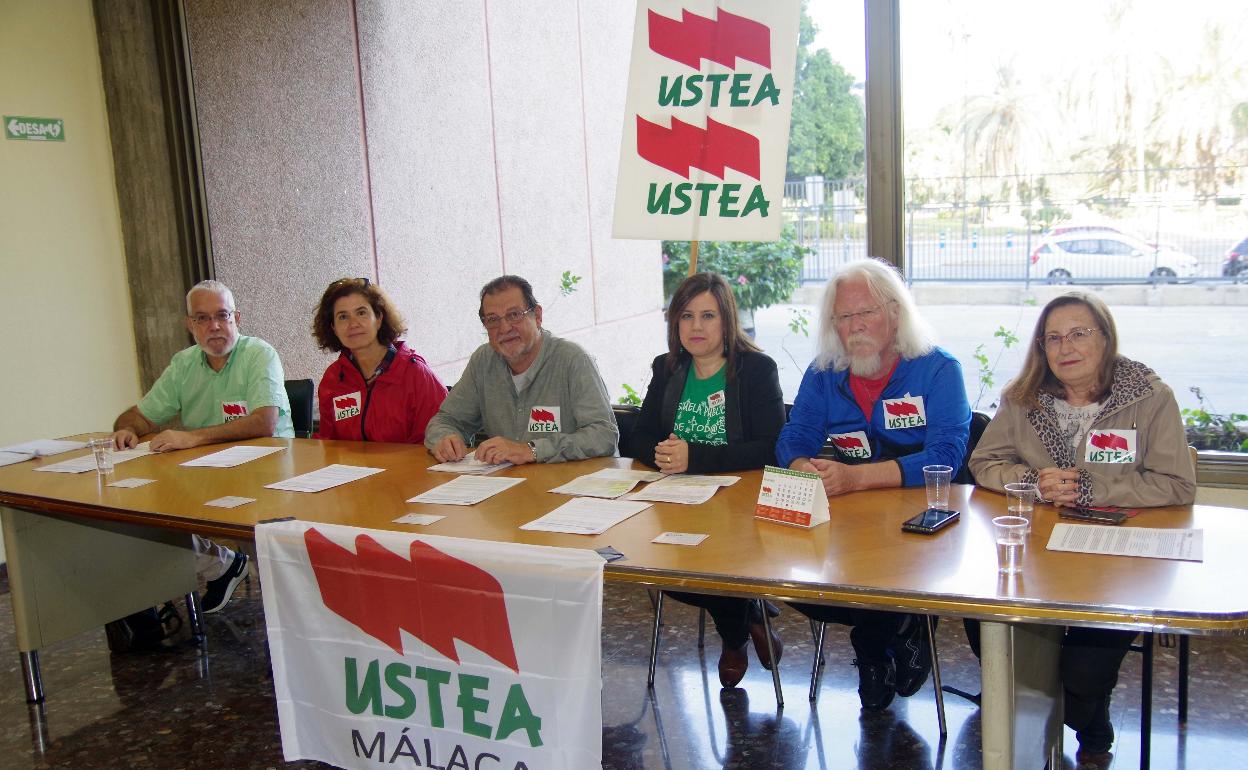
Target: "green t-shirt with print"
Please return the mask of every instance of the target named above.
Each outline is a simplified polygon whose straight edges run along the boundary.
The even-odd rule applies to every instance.
[[[679,438],[687,442],[708,445],[726,445],[725,402],[726,366],[722,366],[715,374],[705,379],[697,379],[695,367],[690,366],[680,401],[677,408],[673,432]]]

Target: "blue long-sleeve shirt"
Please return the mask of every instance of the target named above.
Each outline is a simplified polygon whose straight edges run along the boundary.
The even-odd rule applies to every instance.
[[[937,464],[952,466],[955,475],[965,459],[971,415],[959,361],[943,349],[935,348],[929,353],[914,359],[902,359],[873,408],[869,422],[855,400],[849,384],[849,371],[817,371],[812,365],[805,374],[789,418],[778,439],[775,455],[783,468],[799,457],[815,457],[829,438],[836,447],[839,461],[851,464],[896,460],[901,469],[903,487],[924,485],[923,466]]]

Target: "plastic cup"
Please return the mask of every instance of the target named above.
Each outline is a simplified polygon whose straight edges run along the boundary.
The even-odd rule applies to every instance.
[[[1000,516],[992,520],[997,553],[998,573],[1006,575],[1013,575],[1022,573],[1022,554],[1024,547],[1027,529],[1029,525],[1025,518],[1017,516]]]
[[[1012,483],[1004,485],[1007,498],[1007,508],[1009,515],[1023,518],[1028,521],[1027,532],[1030,533],[1034,512],[1034,505],[1038,491],[1035,485],[1024,483]]]
[[[947,510],[949,506],[949,497],[950,485],[953,471],[952,467],[945,465],[931,465],[922,467],[926,484],[926,490],[928,507],[932,509]]]
[[[101,475],[111,474],[114,469],[114,461],[113,456],[114,446],[112,437],[104,439],[93,439],[89,441],[89,446],[92,451],[95,462],[97,473]]]

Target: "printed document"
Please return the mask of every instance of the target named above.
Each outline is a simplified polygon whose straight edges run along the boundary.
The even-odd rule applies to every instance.
[[[1203,561],[1203,529],[1169,529],[1083,524],[1058,523],[1054,527],[1047,546],[1049,550],[1196,561]]]
[[[50,465],[32,469],[36,471],[68,473],[80,473],[97,470],[93,454],[89,453],[82,456]],[[131,449],[112,451],[112,458],[115,466],[127,461],[152,454],[148,442],[144,442]]]
[[[227,468],[234,467],[259,458],[278,452],[283,451],[286,447],[258,446],[241,445],[231,447],[180,464],[185,467],[206,467]]]
[[[333,464],[320,469],[278,482],[266,485],[266,488],[288,491],[313,493],[358,480],[381,472],[386,469],[338,464]]]
[[[410,503],[444,504],[457,505],[473,505],[524,481],[522,478],[488,477],[466,475],[459,477],[407,500]]]
[[[85,448],[88,444],[82,441],[42,439],[1,447],[0,453],[8,453],[25,455],[29,457],[44,457],[54,455],[73,450]]]
[[[577,497],[536,520],[524,524],[520,528],[525,530],[555,532],[574,534],[593,535],[601,534],[611,527],[649,507],[649,503],[617,500],[604,500],[585,497]]]
[[[485,475],[512,466],[510,462],[491,464],[476,460],[475,451],[467,454],[462,460],[442,463],[431,466],[426,470],[433,471],[464,474]]]

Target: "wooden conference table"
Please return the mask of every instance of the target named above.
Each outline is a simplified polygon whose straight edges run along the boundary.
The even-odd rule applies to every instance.
[[[96,474],[34,473],[31,468],[75,456],[70,454],[0,468],[0,501],[19,651],[36,675],[27,677],[27,698],[38,699],[37,652],[42,647],[196,588],[188,533],[249,540],[258,522],[283,517],[377,529],[576,548],[616,547],[626,558],[605,565],[606,579],[645,585],[977,618],[982,625],[984,768],[1038,766],[1037,758],[1061,756],[1061,723],[1056,654],[1063,624],[1207,634],[1248,634],[1248,562],[1248,512],[1202,505],[1146,510],[1126,525],[1205,529],[1203,563],[1049,552],[1043,547],[1058,516],[1052,507],[1038,506],[1020,577],[998,577],[990,519],[1005,512],[1004,496],[969,486],[954,486],[950,505],[962,511],[960,523],[933,536],[902,533],[900,523],[926,506],[923,488],[859,492],[831,500],[831,523],[808,530],[753,519],[760,471],[740,473],[743,479],[700,506],[657,504],[596,537],[519,530],[520,526],[568,500],[545,490],[603,467],[632,467],[632,461],[616,458],[506,469],[501,475],[520,475],[528,481],[472,507],[413,505],[404,501],[453,477],[424,470],[433,461],[421,446],[281,439],[244,441],[288,449],[230,469],[180,467],[180,463],[225,448],[220,445],[140,458],[119,465],[112,479],[153,478],[156,483],[133,489],[107,487]],[[264,485],[333,463],[385,468],[383,473],[315,494],[269,490]],[[709,538],[694,548],[652,544],[651,540],[663,531],[707,533]],[[392,520],[413,510],[446,516],[430,526],[399,525]],[[256,501],[233,509],[206,507],[203,502],[227,495],[254,497]]]

